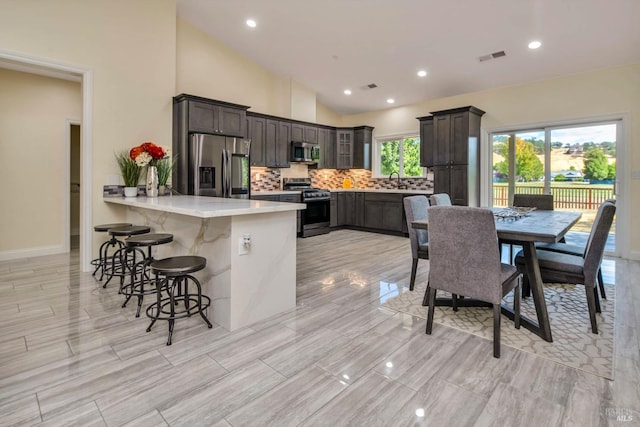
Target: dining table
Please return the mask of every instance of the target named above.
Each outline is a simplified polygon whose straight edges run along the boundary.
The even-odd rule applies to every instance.
[[[536,242],[547,243],[556,243],[560,241],[570,228],[578,222],[582,215],[581,211],[561,210],[534,210],[519,214],[506,208],[488,208],[493,211],[498,239],[503,243],[518,245],[522,247],[526,265],[525,273],[528,278],[536,312],[536,320],[521,315],[521,325],[548,342],[552,342],[552,332],[544,294],[543,283],[541,276],[535,244]],[[412,227],[418,229],[428,229],[428,219],[412,221]],[[514,313],[512,309],[503,305],[501,311],[513,321]]]

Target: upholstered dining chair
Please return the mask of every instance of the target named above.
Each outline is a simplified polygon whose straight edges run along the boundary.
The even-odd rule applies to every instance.
[[[412,222],[416,220],[424,220],[428,219],[428,215],[429,201],[427,197],[422,195],[405,197],[403,200],[412,256],[412,262],[410,282],[410,291],[414,290],[418,261],[420,259],[429,259],[429,251],[428,234],[427,230],[412,228]]]
[[[599,302],[595,291],[598,272],[600,268],[606,242],[616,210],[615,203],[605,202],[599,207],[583,256],[554,252],[540,248],[536,248],[542,282],[549,283],[580,284],[585,287],[587,302],[592,330],[594,334],[598,334],[596,314],[599,309]],[[516,255],[515,262],[520,272],[525,270],[525,260],[522,250]],[[525,275],[523,282],[526,288],[528,283]]]
[[[429,212],[430,266],[428,292],[428,311],[426,333],[430,335],[432,330],[436,291],[442,290],[493,304],[494,346],[494,357],[500,358],[500,337],[501,303],[504,296],[513,290],[514,296],[515,327],[519,329],[520,313],[519,271],[514,266],[500,262],[496,229],[493,213],[489,209],[461,206],[431,206]]]
[[[434,194],[430,196],[430,202],[431,206],[451,206],[452,204],[450,197],[447,193],[437,193],[439,194]]]
[[[540,210],[554,210],[554,199],[552,194],[523,194],[515,193],[513,200],[513,206],[518,207],[534,207]]]
[[[554,210],[554,199],[552,194],[526,194],[516,193],[513,197],[513,207],[526,207],[535,208],[539,210]],[[513,247],[514,245],[504,241],[500,241],[500,248],[502,249],[502,244],[508,243],[509,245],[509,257],[510,263],[513,259]],[[564,238],[560,241],[564,242]]]
[[[536,243],[536,248],[548,251],[571,255],[584,256],[587,245],[581,246],[583,245],[570,244],[563,242],[558,243]],[[602,268],[599,268],[597,274],[597,279],[600,295],[603,299],[607,299],[604,284],[602,273]],[[615,199],[608,199],[603,203],[611,203],[615,205]],[[597,293],[598,289],[596,289],[596,305],[598,306],[599,301]],[[592,235],[595,227],[595,222],[593,223],[590,235]]]

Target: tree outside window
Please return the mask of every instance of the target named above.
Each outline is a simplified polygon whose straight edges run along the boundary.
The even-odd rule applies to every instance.
[[[420,177],[424,176],[423,169],[420,165],[420,141],[418,137],[405,137],[379,141],[379,171],[382,176],[388,176],[396,171],[402,177]]]

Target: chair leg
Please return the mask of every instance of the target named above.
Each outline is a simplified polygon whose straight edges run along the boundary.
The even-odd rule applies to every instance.
[[[599,268],[597,276],[598,284],[600,292],[602,299],[607,299],[605,291],[603,278],[602,276],[602,272],[601,268]]]
[[[599,296],[598,290],[596,286],[594,286],[594,296],[596,313],[601,313],[600,297]]]
[[[500,358],[500,331],[501,313],[501,309],[500,304],[494,304],[493,309],[493,313],[494,335],[493,340],[494,354],[493,354],[495,358]]]
[[[458,310],[458,295],[456,294],[452,294],[452,308],[454,312],[457,312]]]
[[[519,281],[517,285],[514,289],[514,325],[516,329],[520,329],[520,296],[521,298],[520,292],[521,292],[520,288],[521,286]],[[517,279],[518,281],[521,279]]]
[[[418,258],[413,258],[412,260],[412,264],[410,282],[410,291],[414,290],[416,274],[417,270]]]
[[[429,289],[430,289],[428,284],[427,282],[427,287],[425,291],[425,293],[423,299],[422,306],[428,306],[429,304]]]
[[[432,331],[433,319],[435,308],[435,304],[436,290],[429,287],[427,289],[429,304],[428,314],[427,317],[426,334],[430,335]]]
[[[592,329],[592,333],[598,334],[596,315],[595,292],[594,286],[585,286],[586,296],[588,305],[589,313],[590,320]]]
[[[529,281],[526,273],[524,273],[522,277],[522,281],[521,292],[522,297],[530,297],[531,295],[531,291]]]

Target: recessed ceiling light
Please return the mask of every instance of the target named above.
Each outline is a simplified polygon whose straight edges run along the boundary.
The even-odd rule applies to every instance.
[[[425,77],[427,74],[428,73],[424,70],[419,70],[417,73],[417,75],[421,77]]]
[[[386,102],[390,104],[392,104],[396,101],[392,98],[388,98]]]
[[[344,92],[345,95],[351,95],[351,93],[352,93],[350,89],[345,89]]]
[[[247,19],[246,21],[246,25],[252,28],[255,28],[257,25],[256,21],[252,19]]]
[[[539,49],[537,48],[541,47],[541,42],[539,41],[533,41],[529,43],[528,46],[531,49]]]

